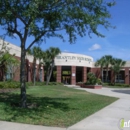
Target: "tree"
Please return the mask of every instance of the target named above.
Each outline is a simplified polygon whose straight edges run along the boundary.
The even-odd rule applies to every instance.
[[[47,86],[49,82],[51,77],[54,66],[54,60],[56,56],[60,53],[61,53],[60,49],[58,48],[50,47],[47,51],[46,49],[43,59],[46,69],[46,84]]]
[[[112,63],[113,58],[112,57],[111,55],[106,55],[102,58],[104,58],[104,66],[106,69],[106,83],[108,80],[108,73],[110,66]]]
[[[26,51],[36,43],[38,43],[43,40],[41,39],[43,38],[58,37],[64,40],[64,36],[59,32],[57,31],[64,30],[69,37],[69,42],[72,43],[76,40],[77,35],[84,36],[87,32],[88,34],[93,33],[99,36],[103,37],[103,35],[96,29],[98,29],[98,25],[100,25],[106,28],[111,27],[111,26],[108,20],[111,16],[109,13],[108,8],[114,5],[114,2],[105,2],[105,0],[52,0],[54,1],[48,0],[1,0],[0,3],[0,24],[2,28],[6,31],[6,35],[13,37],[18,36],[20,40],[21,54],[20,76],[21,98],[21,107],[25,108],[26,106],[26,95],[25,72],[25,59]],[[27,40],[30,36],[32,40],[27,42]]]
[[[42,59],[41,55],[42,57],[42,51],[40,47],[38,47],[34,46],[33,48],[28,50],[28,54],[32,55],[33,57],[33,82],[35,87],[36,75],[36,61],[39,60],[39,66],[40,66],[40,60]],[[39,67],[38,67],[38,68],[39,68]]]
[[[116,77],[119,74],[122,67],[126,64],[126,61],[124,61],[122,59],[113,58],[112,66],[111,69],[114,71],[115,79],[116,79]],[[118,80],[120,80],[118,79]],[[119,82],[119,81],[118,82]]]
[[[105,61],[104,57],[101,57],[100,59],[96,61],[95,65],[96,67],[100,66],[100,75],[102,82],[103,80],[103,68],[105,64],[105,63],[104,59]]]

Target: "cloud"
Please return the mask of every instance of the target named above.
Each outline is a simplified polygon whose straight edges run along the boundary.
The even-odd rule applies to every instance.
[[[89,48],[89,51],[97,50],[101,48],[102,47],[98,44],[94,44],[93,46]]]
[[[63,50],[63,52],[69,52],[69,50]]]

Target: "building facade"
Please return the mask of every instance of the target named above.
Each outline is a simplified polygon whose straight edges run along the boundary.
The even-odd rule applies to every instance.
[[[51,77],[51,81],[57,82],[61,82],[67,84],[75,84],[78,82],[87,82],[87,74],[88,72],[92,72],[99,78],[103,77],[102,78],[102,79],[105,83],[106,71],[105,69],[101,72],[99,67],[95,67],[95,64],[92,57],[85,55],[73,53],[63,52],[62,53],[56,56],[55,59],[55,66]],[[120,70],[120,73],[116,76],[118,77],[114,77],[114,74],[110,69],[108,75],[108,81],[106,82],[113,82],[114,79],[117,82],[128,84],[130,84],[130,62],[128,61],[127,61],[125,66]],[[32,76],[33,74],[32,67],[33,69],[33,56],[27,55],[26,56],[26,80],[27,82],[31,82],[33,78]],[[39,62],[37,60],[37,64],[35,68],[36,70],[36,80],[39,81],[46,81],[46,71],[44,65],[43,66],[39,66]],[[10,43],[8,45],[10,49],[9,50],[10,54],[15,54],[15,57],[20,61],[21,50],[20,47],[17,46]],[[13,79],[19,81],[20,79],[20,69],[18,66],[15,71]],[[6,78],[9,79],[11,74],[9,73],[7,73]],[[2,73],[0,70],[0,80],[2,80]],[[2,45],[2,39],[0,42]]]

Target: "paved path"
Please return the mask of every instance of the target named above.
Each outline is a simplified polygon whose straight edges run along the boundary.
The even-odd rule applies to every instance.
[[[85,90],[89,92],[98,94],[110,96],[115,97],[121,98],[120,99],[106,107],[92,115],[88,117],[74,125],[70,127],[69,126],[69,130],[119,130],[118,126],[119,122],[120,119],[123,118],[127,121],[130,120],[130,89],[112,89],[108,88],[98,89],[93,89],[77,88],[80,89]],[[130,129],[130,128],[126,128],[129,129]]]
[[[76,89],[81,89],[93,93],[110,96],[116,97],[120,98],[120,99],[106,107],[92,115],[86,118],[72,126],[68,128],[47,127],[43,126],[31,125],[16,123],[12,123],[8,122],[0,121],[0,130],[119,130],[118,125],[119,120],[122,118],[123,118],[126,120],[130,120],[130,89],[111,89],[107,88],[99,89],[92,89],[80,88],[76,87]],[[126,130],[129,129],[128,127]],[[72,85],[71,87],[73,87]]]
[[[66,128],[51,127],[42,126],[36,125],[30,125],[26,124],[16,123],[8,122],[0,121],[0,130],[66,130]]]

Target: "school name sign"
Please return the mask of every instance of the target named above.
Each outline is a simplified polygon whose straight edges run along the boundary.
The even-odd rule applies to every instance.
[[[91,62],[92,60],[89,58],[77,56],[56,56],[56,59],[59,59],[64,60],[62,59],[67,60],[74,60],[83,61],[87,61]]]

